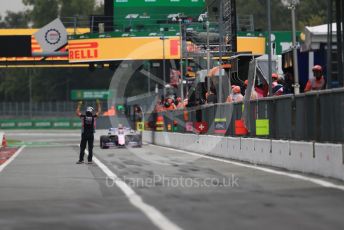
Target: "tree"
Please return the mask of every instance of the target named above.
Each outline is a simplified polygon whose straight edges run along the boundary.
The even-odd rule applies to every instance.
[[[59,2],[56,0],[22,0],[24,4],[24,5],[28,6],[33,7],[31,11],[29,13],[29,17],[33,23],[33,27],[41,27],[47,24],[58,17]]]
[[[26,72],[22,70],[24,69],[8,68],[10,69],[1,69],[0,74],[0,101],[6,101],[4,102],[12,101],[17,102],[21,101],[25,101],[29,96],[28,86],[29,84],[29,79],[26,74]]]
[[[4,19],[3,24],[4,22],[4,27],[11,28],[27,28],[28,26],[28,11],[17,12],[7,11],[6,17]]]
[[[323,24],[327,22],[327,0],[320,0],[316,1],[312,0],[301,0],[299,5],[297,7],[297,22],[298,30],[303,30],[305,26],[311,26],[316,25]],[[267,30],[267,0],[236,0],[237,8],[237,15],[254,15],[254,20],[255,28],[258,30]],[[281,0],[271,0],[271,6],[272,28],[274,30],[291,30],[291,21],[290,10],[286,7],[282,5]],[[220,0],[206,0],[207,4],[211,10],[214,6],[218,6]]]
[[[70,17],[73,17],[78,16],[78,26],[81,27],[88,27],[89,25],[89,16],[98,13],[100,8],[99,5],[98,7],[95,0],[60,0],[60,6],[61,6],[59,14],[66,26],[74,26],[74,19]]]
[[[68,28],[74,25],[74,19],[71,17],[77,16],[83,22],[81,26],[86,27],[88,26],[89,15],[96,14],[102,14],[103,6],[96,4],[96,0],[22,0],[25,5],[33,8],[29,12],[29,18],[33,25],[33,27],[41,27],[58,17],[61,17],[61,19]]]
[[[328,2],[325,0],[319,0],[315,2],[316,1],[306,0],[308,1],[302,0],[304,1],[300,1],[300,5],[297,6],[298,27],[301,30],[303,30],[305,26],[313,26],[327,23],[327,16]]]
[[[3,20],[1,14],[0,17],[0,28],[5,28],[6,26],[6,24]]]
[[[76,15],[82,16],[86,16],[86,17],[92,14],[94,14],[96,8],[96,4],[95,0],[60,0],[61,9],[60,12],[60,17],[72,17]]]

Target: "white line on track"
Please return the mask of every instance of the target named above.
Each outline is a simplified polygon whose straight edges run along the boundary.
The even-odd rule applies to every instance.
[[[328,188],[338,189],[344,191],[344,186],[335,184],[327,181],[325,180],[314,178],[303,175],[276,170],[267,168],[266,167],[250,165],[249,163],[242,163],[230,160],[223,159],[206,155],[182,150],[161,146],[149,144],[151,146],[168,149],[168,150],[180,152],[190,155],[203,158],[231,164],[252,169],[263,171],[269,173],[290,177],[292,178],[307,181]]]
[[[14,155],[13,155],[0,166],[0,172],[2,172],[6,166],[7,166],[21,153],[25,147],[25,146],[26,145],[22,146],[16,151]]]
[[[118,188],[120,188],[129,200],[131,204],[143,212],[152,222],[157,227],[162,230],[181,230],[181,228],[175,224],[154,207],[144,202],[142,198],[130,187],[123,181],[105,165],[97,158],[93,155],[93,160],[95,164],[97,164],[100,169],[108,176],[110,180],[114,181]],[[85,150],[85,153],[88,154],[88,150]]]

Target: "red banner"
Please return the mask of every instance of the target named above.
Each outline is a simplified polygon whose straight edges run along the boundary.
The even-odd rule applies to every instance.
[[[206,122],[195,122],[194,124],[195,132],[201,134],[207,133],[208,131],[208,123]]]

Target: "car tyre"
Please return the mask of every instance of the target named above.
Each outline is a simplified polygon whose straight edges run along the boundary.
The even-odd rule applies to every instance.
[[[106,141],[107,137],[105,136],[101,136],[100,139],[100,148],[103,149],[107,149],[108,147],[104,144]]]

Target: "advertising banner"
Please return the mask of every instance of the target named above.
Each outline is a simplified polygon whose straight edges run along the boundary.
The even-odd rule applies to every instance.
[[[259,136],[268,136],[269,134],[269,120],[267,119],[257,119],[256,122],[256,135]]]
[[[160,37],[129,37],[125,38],[119,37],[121,38],[107,38],[91,39],[69,40],[69,62],[72,63],[95,62],[104,61],[129,60],[152,60],[173,59],[180,59],[179,48],[179,37],[165,37],[165,40],[160,39]]]
[[[117,7],[122,7],[120,6],[127,7],[142,7],[161,6],[171,7],[176,6],[193,7],[197,6],[200,7],[204,7],[205,3],[205,0],[115,0],[114,2],[114,6]]]
[[[152,22],[159,20],[171,19],[175,15],[181,13],[197,20],[200,14],[206,10],[205,5],[205,0],[114,0],[114,24],[125,25],[129,25],[134,28],[137,26],[143,25],[148,27],[152,27]]]
[[[215,128],[214,132],[218,134],[225,134],[226,130],[226,118],[217,118],[214,120]]]
[[[71,90],[71,100],[93,100],[98,99],[107,100],[109,97],[110,99],[112,95],[111,91],[105,90]]]
[[[185,124],[185,128],[186,132],[193,132],[194,131],[193,122],[186,122]]]
[[[80,119],[37,119],[39,120],[33,119],[35,120],[4,120],[0,121],[0,129],[73,129],[80,128],[81,124]]]
[[[207,133],[208,131],[208,123],[206,122],[195,122],[194,124],[195,132],[201,134]]]
[[[34,34],[38,32],[38,29],[0,29],[0,36],[5,36],[12,35],[10,36],[19,35],[17,36],[27,35],[31,36],[31,51],[29,56],[25,57],[1,57],[1,54],[0,57],[0,62],[6,62],[10,64],[18,62],[34,62],[32,61],[38,62],[44,59],[46,61],[68,61],[68,57],[67,56],[45,57],[31,57],[31,53],[38,53],[43,52],[43,49],[33,35]],[[77,28],[76,30],[78,34],[81,33],[88,33],[91,31],[87,28]],[[57,51],[60,52],[66,52],[68,49],[68,47],[64,47]],[[70,34],[74,32],[74,29],[67,29],[67,33]]]
[[[265,41],[266,41],[264,37],[238,37],[237,42],[237,46],[238,52],[252,52],[252,54],[257,55],[262,55],[266,53],[265,45]]]
[[[145,129],[144,125],[145,127],[144,122],[137,122],[136,125],[136,130],[139,131],[144,131],[144,127]]]

